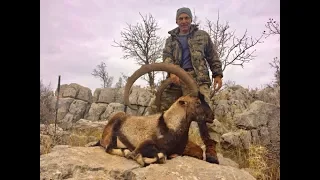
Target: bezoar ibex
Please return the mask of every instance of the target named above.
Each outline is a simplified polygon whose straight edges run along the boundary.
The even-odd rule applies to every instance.
[[[206,154],[205,160],[210,163],[220,164],[217,155],[215,146],[216,142],[215,141],[211,139],[209,132],[208,127],[205,123],[198,123],[199,130],[201,138],[206,148],[205,154]],[[163,81],[162,81],[160,86],[159,87],[156,92],[155,104],[156,108],[156,112],[160,112],[162,111],[161,106],[161,98],[162,94],[167,87],[173,83],[171,79],[172,78],[168,78]],[[197,145],[191,142],[188,142],[188,143],[185,150],[187,155],[195,157],[201,150],[200,146]],[[210,92],[209,100],[210,98],[211,100],[214,95],[218,91],[214,90]],[[180,81],[181,85],[185,88],[186,88],[184,81]],[[212,121],[207,121],[207,123],[212,123]],[[202,159],[201,157],[198,159]]]
[[[101,138],[96,145],[104,147],[107,153],[126,157],[135,160],[142,166],[154,163],[164,163],[169,156],[176,155],[189,155],[201,159],[203,150],[198,146],[188,141],[188,136],[190,125],[192,121],[200,122],[204,121],[213,122],[214,117],[209,105],[205,102],[204,97],[198,90],[197,85],[190,75],[181,68],[172,64],[162,63],[153,63],[155,64],[144,65],[128,78],[124,93],[124,101],[126,106],[132,107],[129,101],[129,93],[132,86],[139,77],[151,71],[164,71],[175,74],[188,86],[190,93],[181,97],[174,102],[169,109],[163,112],[146,116],[135,116],[127,114],[124,112],[118,112],[112,115],[105,127]]]

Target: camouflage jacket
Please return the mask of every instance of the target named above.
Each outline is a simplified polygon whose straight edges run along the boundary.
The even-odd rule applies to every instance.
[[[196,25],[191,25],[190,35],[188,39],[189,48],[191,57],[192,64],[195,72],[195,78],[198,84],[206,83],[207,84],[211,84],[212,80],[211,82],[209,75],[209,67],[212,73],[212,78],[213,78],[220,74],[223,78],[222,67],[221,69],[222,64],[218,57],[218,54],[208,33],[202,30],[199,30]],[[179,31],[178,27],[168,32],[171,36],[166,39],[165,46],[163,50],[163,62],[168,63],[172,63],[180,66],[180,62],[182,57],[182,50],[181,45],[177,38],[177,35]],[[206,64],[207,61],[208,67]]]

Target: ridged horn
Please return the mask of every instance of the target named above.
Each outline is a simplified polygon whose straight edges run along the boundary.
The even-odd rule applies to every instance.
[[[169,78],[168,78],[163,81],[162,82],[158,89],[157,90],[156,94],[154,95],[156,96],[155,101],[155,105],[157,106],[157,110],[158,112],[160,111],[161,103],[161,98],[162,94],[167,87],[172,83],[172,80]],[[184,82],[182,81],[180,81],[180,84],[184,84]],[[188,75],[190,75],[189,73]]]
[[[155,104],[157,108],[157,112],[161,111],[160,110],[161,104],[161,96],[163,92],[172,82],[171,78],[167,78],[169,79],[164,80],[161,84],[159,88],[158,88],[156,93],[155,96],[156,96],[155,100]]]
[[[198,94],[198,88],[196,83],[192,77],[185,71],[180,67],[176,65],[172,64],[164,63],[152,63],[154,64],[143,65],[130,76],[127,80],[124,91],[124,104],[130,108],[136,110],[130,103],[129,100],[129,92],[132,86],[137,79],[143,75],[149,72],[156,71],[166,71],[166,72],[174,74],[180,78],[186,85],[190,90],[190,95],[197,96]]]

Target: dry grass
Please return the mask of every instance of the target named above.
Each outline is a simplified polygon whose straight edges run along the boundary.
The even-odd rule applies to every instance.
[[[74,134],[76,134],[82,136],[90,136],[94,137],[98,139],[101,137],[103,130],[104,129],[98,128],[87,128],[85,129],[77,129],[70,131]]]
[[[256,179],[267,180],[275,180],[280,179],[280,166],[276,164],[271,162],[267,159],[268,151],[265,147],[257,145],[255,146],[250,146],[249,150],[249,154],[248,158],[249,166],[253,171],[254,172],[254,176],[258,178]]]
[[[43,84],[42,80],[40,80],[40,123],[48,123],[48,122],[53,120],[55,116],[55,111],[53,101],[53,93],[51,90],[50,84],[48,85]]]
[[[280,165],[276,162],[268,159],[268,151],[266,147],[258,145],[250,145],[249,149],[247,150],[240,148],[232,148],[227,150],[222,148],[218,142],[217,147],[217,152],[222,154],[224,157],[229,158],[239,164],[239,168],[246,168],[256,179],[261,180],[280,180]],[[191,126],[189,133],[189,139],[193,142],[201,146],[204,145],[201,139],[199,131],[195,126]],[[228,131],[232,131],[233,129],[237,129],[231,119],[224,116],[219,117],[215,117],[227,128]]]
[[[53,142],[50,136],[42,135],[40,135],[40,154],[45,154],[49,153],[53,145]]]
[[[100,138],[102,134],[102,130],[99,128],[88,128],[84,129],[78,129],[72,130],[67,133],[57,134],[56,136],[52,135],[48,135],[43,137],[49,137],[49,139],[47,138],[41,138],[39,143],[43,146],[40,147],[41,154],[46,154],[50,152],[52,147],[55,145],[61,145],[80,146],[84,146],[89,143],[91,142],[98,141]]]
[[[226,150],[222,149],[218,144],[217,148],[217,152],[220,152],[225,157],[229,158],[233,160],[239,164],[239,168],[249,168],[250,170],[249,172],[258,180],[279,180],[280,178],[280,167],[276,162],[272,161],[271,161],[267,158],[269,153],[266,147],[258,145],[251,145],[248,150],[237,148]]]
[[[101,137],[102,133],[102,130],[98,128],[90,128],[86,129],[79,129],[71,131],[71,135],[69,136],[69,140],[68,145],[75,146],[84,146],[89,143],[94,141],[98,141]]]
[[[265,147],[261,146],[250,146],[248,155],[249,154],[248,158],[249,168],[253,170],[254,176],[260,179],[264,179],[265,175],[264,174],[268,168],[268,165],[266,160],[265,157],[267,154],[267,150]]]
[[[226,150],[221,147],[220,144],[217,144],[216,148],[217,152],[221,153],[223,156],[229,158],[239,164],[239,168],[247,168],[249,166],[248,159],[248,151],[241,148],[233,148]]]

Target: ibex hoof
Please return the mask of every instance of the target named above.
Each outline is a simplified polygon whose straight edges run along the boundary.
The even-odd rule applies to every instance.
[[[219,164],[219,161],[217,157],[212,156],[208,154],[206,156],[206,161],[210,163]]]
[[[123,149],[123,153],[126,159],[127,157],[129,159],[132,154],[130,150],[126,149],[124,151]]]
[[[139,154],[135,156],[136,157],[132,159],[134,159],[139,163],[141,167],[145,167],[147,165],[144,160],[144,159],[141,154]]]
[[[167,156],[166,155],[162,153],[158,153],[157,156],[158,154],[159,162],[160,164],[164,164],[166,162],[167,158]]]

